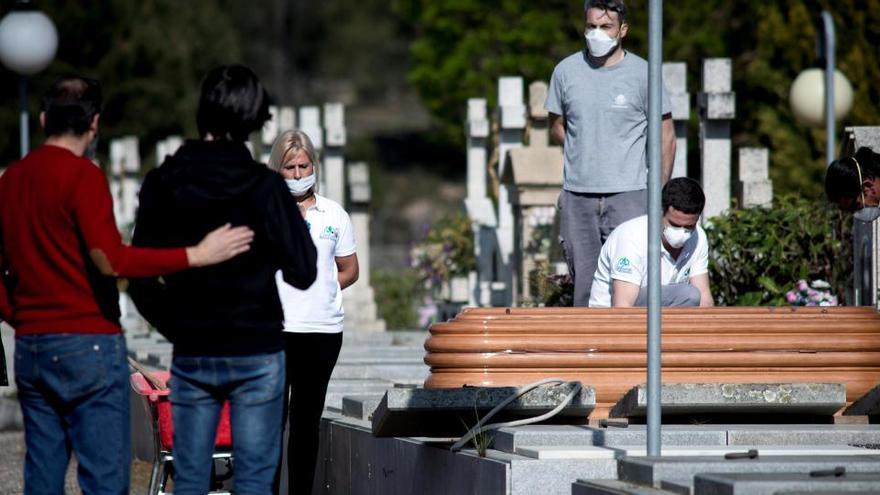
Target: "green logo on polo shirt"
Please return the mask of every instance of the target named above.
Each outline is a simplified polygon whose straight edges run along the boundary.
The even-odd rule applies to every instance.
[[[619,258],[616,264],[615,271],[622,273],[631,273],[632,271],[631,264],[627,257],[624,256]]]
[[[335,241],[338,239],[338,228],[330,226],[326,226],[320,235],[320,239],[327,239]]]

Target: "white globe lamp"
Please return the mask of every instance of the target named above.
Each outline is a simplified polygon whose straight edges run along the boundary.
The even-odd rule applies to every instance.
[[[810,68],[801,72],[794,81],[790,89],[789,97],[792,111],[796,120],[800,123],[812,127],[821,128],[825,126],[826,121],[825,100],[825,70],[817,68]],[[841,121],[852,109],[854,92],[850,81],[840,71],[834,70],[834,121]]]

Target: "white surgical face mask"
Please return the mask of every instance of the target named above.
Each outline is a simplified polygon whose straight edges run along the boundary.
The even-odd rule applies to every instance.
[[[296,196],[301,196],[308,192],[315,184],[316,180],[315,173],[300,179],[284,179],[291,193]]]
[[[672,248],[677,249],[683,247],[693,234],[693,231],[682,227],[675,227],[668,225],[664,228],[663,235],[667,242]]]
[[[593,28],[595,29],[588,30],[585,36],[588,48],[593,57],[599,58],[607,56],[619,43],[619,39],[610,37],[605,31],[599,28]]]

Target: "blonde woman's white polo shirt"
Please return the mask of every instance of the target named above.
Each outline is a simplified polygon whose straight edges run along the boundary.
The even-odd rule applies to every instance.
[[[342,333],[344,314],[341,289],[338,280],[338,270],[334,259],[355,254],[356,248],[352,224],[348,213],[336,202],[316,194],[315,203],[306,212],[305,221],[317,251],[317,276],[315,281],[307,290],[300,290],[284,282],[280,271],[275,274],[284,313],[284,331],[300,333]]]

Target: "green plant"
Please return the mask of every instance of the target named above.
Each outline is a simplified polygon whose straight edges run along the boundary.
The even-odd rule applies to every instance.
[[[419,274],[412,270],[401,270],[397,271],[385,270],[372,270],[371,275],[371,282],[374,289],[379,316],[385,320],[387,328],[391,330],[400,329],[413,329],[419,327],[417,307],[423,300],[425,293],[424,285]]]
[[[474,404],[475,427],[478,429],[471,439],[471,442],[479,457],[485,458],[489,447],[494,440],[494,436],[487,431],[483,431],[479,425],[480,421],[480,416],[476,404]],[[465,433],[470,432],[471,428],[465,420],[460,417],[459,418],[465,429]]]
[[[471,222],[465,215],[461,213],[444,217],[433,225],[427,226],[422,238],[412,250],[412,266],[417,269],[422,279],[428,288],[434,288],[453,277],[458,276],[465,276],[471,271],[475,269],[476,263],[474,251],[474,237]]]
[[[777,198],[771,208],[733,209],[723,215],[711,219],[711,224],[706,230],[710,248],[709,264],[713,295],[718,305],[786,305],[786,292],[793,283],[801,279],[821,279],[829,282],[832,292],[842,302],[852,269],[851,217],[821,202],[792,196],[782,196]]]
[[[536,263],[536,268],[531,272],[529,280],[531,285],[530,289],[531,293],[535,295],[536,303],[549,307],[569,307],[573,305],[573,297],[574,289],[573,282],[569,274],[559,274],[554,272],[552,263],[545,260],[541,260]]]

